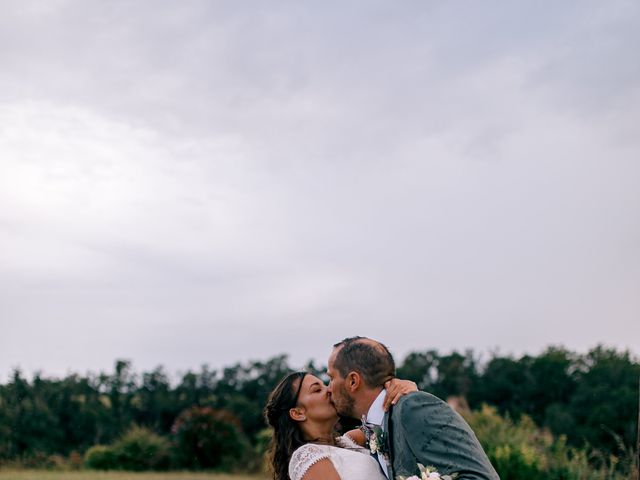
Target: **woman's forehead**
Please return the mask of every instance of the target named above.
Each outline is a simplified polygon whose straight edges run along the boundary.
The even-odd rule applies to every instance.
[[[312,386],[315,383],[323,384],[322,380],[317,377],[316,376],[311,374],[307,374],[304,378],[303,382],[303,386],[308,387]]]

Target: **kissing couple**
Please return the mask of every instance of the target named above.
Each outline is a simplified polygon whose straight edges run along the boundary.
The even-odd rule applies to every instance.
[[[387,347],[381,343],[364,337],[352,337],[335,344],[328,361],[329,386],[308,372],[295,372],[286,376],[272,392],[265,408],[265,416],[273,431],[269,462],[274,480],[417,480],[431,478],[466,480],[500,480],[470,426],[449,405],[431,394],[419,391],[413,382],[395,379],[395,362]],[[360,428],[338,435],[335,429],[340,416],[363,420]]]

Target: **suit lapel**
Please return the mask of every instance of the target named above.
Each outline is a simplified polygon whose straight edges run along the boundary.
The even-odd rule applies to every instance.
[[[390,452],[389,453],[387,464],[388,476],[389,480],[394,480],[395,476],[394,475],[393,461],[394,457],[393,442],[393,426],[391,418],[392,410],[393,406],[390,406],[388,410],[385,414],[383,418],[383,427],[385,434],[386,451]]]

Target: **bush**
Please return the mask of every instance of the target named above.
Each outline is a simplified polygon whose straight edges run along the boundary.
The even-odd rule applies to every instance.
[[[67,468],[71,470],[78,470],[82,468],[83,464],[83,458],[81,454],[77,451],[73,450],[69,455],[67,463]]]
[[[169,467],[171,446],[168,440],[160,436],[145,428],[137,427],[133,427],[122,437],[114,443],[113,447],[119,468],[126,470],[138,471],[145,470],[165,470]]]
[[[193,469],[209,469],[213,468],[232,469],[240,463],[251,450],[247,440],[241,430],[239,422],[235,416],[226,410],[217,410],[207,407],[192,407],[182,412],[176,420],[172,428],[177,463],[179,467]]]
[[[544,478],[548,480],[593,480],[606,478],[610,480],[620,480],[630,478],[634,454],[632,448],[627,452],[624,463],[614,456],[603,456],[598,467],[589,462],[597,452],[567,446],[565,436],[555,437],[547,430],[538,428],[528,416],[524,415],[516,423],[508,417],[501,417],[494,408],[484,405],[481,410],[465,415],[468,421],[502,480],[523,480]]]
[[[59,463],[60,457],[58,456],[49,455],[43,452],[35,451],[36,452],[31,452],[27,455],[24,455],[15,462],[14,461],[14,466],[18,468],[37,469],[47,469],[52,470],[56,469]]]
[[[496,447],[490,455],[490,459],[502,479],[536,480],[544,476],[542,472],[535,455],[535,452],[525,446],[518,448],[514,448],[508,444]]]
[[[117,469],[118,467],[117,457],[113,448],[109,446],[101,445],[95,445],[87,450],[84,457],[84,462],[87,467],[91,469],[102,470],[108,470]]]
[[[250,453],[243,464],[246,468],[246,471],[255,473],[268,474],[270,469],[269,464],[269,457],[268,452],[272,438],[272,430],[269,428],[265,428],[259,432],[255,437],[253,447]]]
[[[138,427],[133,427],[111,446],[97,445],[90,448],[85,455],[85,465],[89,468],[101,470],[112,470],[116,469],[136,471],[149,470],[164,470],[168,468],[170,463],[170,442],[147,429]]]

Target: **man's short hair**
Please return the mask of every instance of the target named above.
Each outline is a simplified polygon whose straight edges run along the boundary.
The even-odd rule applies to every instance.
[[[387,347],[381,343],[365,337],[356,336],[347,338],[335,344],[333,349],[338,349],[334,361],[334,367],[340,374],[344,379],[350,371],[357,371],[362,377],[366,385],[371,388],[383,386],[386,381],[395,377],[395,363],[392,355]]]

